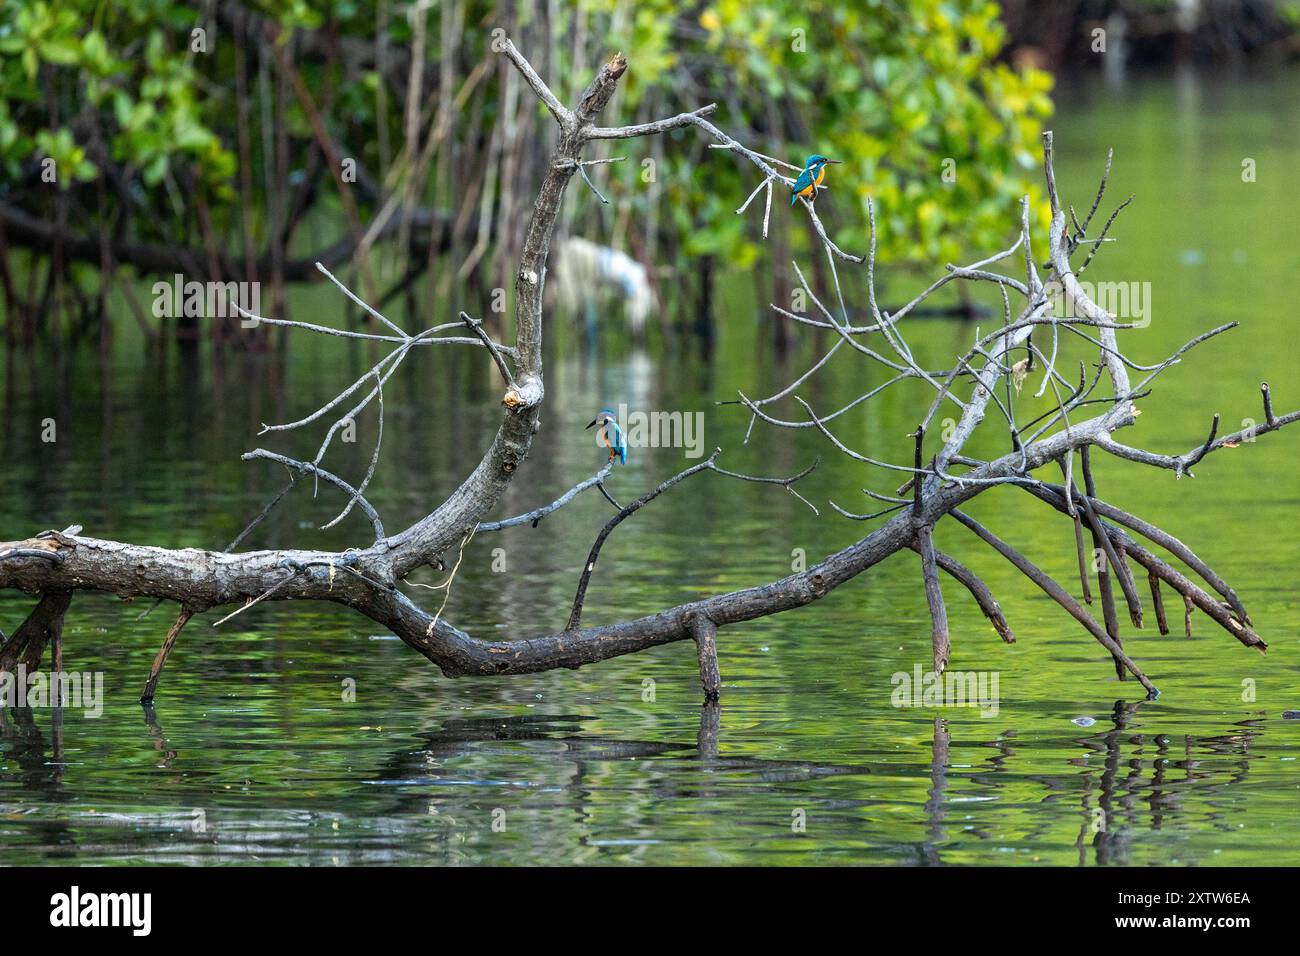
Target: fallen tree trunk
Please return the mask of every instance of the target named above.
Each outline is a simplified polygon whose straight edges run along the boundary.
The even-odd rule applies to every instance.
[[[829,354],[792,385],[760,401],[739,396],[752,418],[779,427],[816,427],[839,452],[876,468],[908,474],[897,495],[867,492],[890,506],[869,516],[834,508],[852,520],[871,520],[893,514],[881,527],[807,569],[766,584],[684,603],[637,619],[592,627],[579,627],[583,596],[602,543],[621,521],[674,485],[697,474],[774,484],[805,500],[792,486],[813,469],[785,478],[742,475],[717,466],[718,452],[625,507],[601,530],[580,584],[569,626],[557,632],[506,640],[479,640],[423,609],[400,589],[408,575],[425,564],[445,569],[455,548],[454,566],[442,588],[448,592],[470,537],[527,521],[535,525],[588,487],[604,488],[610,464],[551,504],[515,518],[486,522],[529,455],[545,393],[542,363],[542,300],[549,246],[567,183],[591,161],[581,159],[585,144],[695,127],[764,175],[740,212],[763,190],[771,191],[793,184],[770,159],[748,149],[703,119],[713,107],[638,126],[594,127],[628,65],[620,54],[604,65],[572,109],[563,105],[507,39],[500,47],[560,126],[536,202],[516,275],[516,342],[511,348],[493,342],[471,317],[411,335],[344,289],[391,332],[363,333],[241,314],[251,319],[387,344],[393,351],[335,399],[302,421],[264,427],[264,433],[299,428],[331,416],[357,392],[370,391],[332,424],[313,461],[297,461],[259,448],[243,457],[279,461],[300,474],[334,483],[349,500],[334,524],[358,506],[372,522],[374,541],[342,552],[310,550],[232,550],[280,499],[274,500],[226,552],[159,548],[84,536],[77,527],[0,545],[0,586],[42,595],[36,609],[0,652],[0,670],[38,662],[46,641],[57,638],[72,591],[90,591],[175,602],[181,609],[155,662],[143,697],[151,700],[161,671],[187,620],[214,608],[236,605],[223,621],[267,600],[321,600],[349,606],[387,628],[450,676],[515,674],[577,667],[679,640],[695,642],[706,700],[716,699],[720,686],[716,641],[717,629],[811,604],[901,549],[918,550],[932,614],[933,667],[941,673],[950,653],[947,610],[938,585],[938,567],[960,579],[1005,639],[1011,631],[989,589],[965,567],[933,549],[931,530],[966,501],[1003,484],[1027,489],[1076,519],[1078,500],[1111,555],[1127,554],[1249,645],[1263,650],[1234,591],[1222,606],[1186,577],[1101,520],[1118,511],[1091,494],[1076,498],[1032,476],[1043,466],[1060,465],[1070,475],[1074,454],[1091,447],[1183,475],[1207,454],[1243,440],[1245,433],[1210,440],[1182,456],[1163,456],[1116,444],[1111,434],[1135,421],[1135,403],[1153,379],[1196,345],[1232,327],[1227,325],[1200,335],[1158,366],[1138,367],[1120,352],[1116,331],[1127,327],[1087,298],[1068,261],[1085,236],[1105,190],[1105,178],[1088,217],[1069,234],[1054,180],[1051,133],[1045,136],[1045,169],[1053,213],[1047,270],[1072,307],[1059,317],[1031,250],[1028,199],[1022,202],[1020,236],[1007,250],[966,267],[955,267],[891,315],[875,305],[875,219],[870,205],[871,248],[864,257],[844,252],[828,237],[811,200],[800,200],[829,261],[837,305],[825,306],[798,273],[820,320],[778,310],[792,319],[837,333]],[[489,350],[506,385],[500,429],[476,467],[442,504],[411,526],[390,536],[364,495],[378,459],[378,443],[366,477],[355,487],[324,469],[321,463],[338,429],[378,397],[382,435],[382,387],[413,347],[452,343]],[[996,283],[1006,302],[1004,321],[945,370],[925,370],[914,360],[899,323],[943,285],[956,280]],[[915,456],[910,466],[875,460],[850,449],[830,431],[829,422],[893,384],[910,378],[933,387],[934,400],[915,434]],[[809,418],[790,422],[772,417],[763,407],[790,394],[844,344],[896,376],[837,412],[821,417],[795,394]],[[963,515],[956,515],[1067,609],[1153,696],[1156,688],[1120,646],[1116,624],[1103,629],[1084,608],[1012,547]],[[1097,375],[1074,384],[1056,370],[1056,346],[1046,355],[1033,341],[1039,329],[1085,337],[1100,350]],[[1057,398],[1057,410],[1025,424],[1016,419],[1010,384],[1022,380],[1028,367],[1038,367]],[[992,460],[971,459],[962,450],[993,404],[1008,426],[1012,451]],[[836,261],[865,266],[872,324],[852,327],[841,291]],[[1151,524],[1124,522],[1169,548],[1220,591],[1223,581],[1180,543]],[[927,430],[941,408],[960,408],[960,417],[931,456],[923,453]],[[1266,420],[1249,438],[1297,421],[1300,411],[1276,417],[1265,387]],[[988,268],[1019,251],[1023,256],[1024,280]],[[1102,413],[1072,422],[1070,412],[1095,405]],[[1137,387],[1129,384],[1129,367],[1151,372]],[[1092,398],[1105,372],[1111,394]],[[1026,300],[1018,315],[1010,306],[1011,293]],[[954,393],[957,383],[970,385],[965,398]]]

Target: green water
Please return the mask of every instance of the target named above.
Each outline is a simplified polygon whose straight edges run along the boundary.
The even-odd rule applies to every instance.
[[[103,714],[6,709],[0,731],[0,863],[455,863],[1300,864],[1300,722],[1280,718],[1300,705],[1300,612],[1295,569],[1298,435],[1283,432],[1206,460],[1193,480],[1110,460],[1098,464],[1100,494],[1179,535],[1234,584],[1272,650],[1263,658],[1200,616],[1188,641],[1172,598],[1173,636],[1123,627],[1127,649],[1165,693],[1145,703],[1135,682],[1117,683],[1107,654],[1060,610],[956,524],[940,524],[937,544],[979,572],[998,595],[1019,643],[1002,645],[969,599],[944,582],[955,644],[951,669],[998,673],[998,711],[893,707],[891,675],[929,660],[929,621],[914,554],[898,555],[811,608],[721,631],[722,709],[702,712],[693,652],[682,643],[583,669],[514,678],[451,680],[365,619],[330,605],[261,605],[214,629],[215,612],[190,623],[164,675],[155,714],[135,702],[169,620],[169,609],[77,594],[66,624],[66,668],[103,673]],[[1297,292],[1294,158],[1300,145],[1300,76],[1223,83],[1147,81],[1122,92],[1066,89],[1056,125],[1060,183],[1067,200],[1086,209],[1108,145],[1116,147],[1111,198],[1139,194],[1088,277],[1151,283],[1152,326],[1124,334],[1134,360],[1154,363],[1200,330],[1234,319],[1243,326],[1164,375],[1124,441],[1178,454],[1202,440],[1215,411],[1229,428],[1261,415],[1257,384],[1270,381],[1279,412],[1300,406],[1291,324]],[[257,443],[305,456],[320,436],[255,437],[260,423],[300,418],[367,367],[364,351],[296,339],[288,368],[272,355],[157,359],[124,344],[106,372],[93,352],[0,353],[0,540],[79,523],[92,535],[180,546],[223,547],[284,481],[276,468],[237,460]],[[860,487],[891,491],[898,477],[845,461],[813,433],[757,428],[745,447],[746,416],[713,400],[776,391],[818,358],[810,329],[785,366],[770,358],[748,276],[724,275],[716,359],[656,361],[620,347],[585,356],[570,329],[551,335],[544,430],[500,514],[533,508],[595,469],[601,456],[582,427],[602,404],[706,412],[705,448],[724,447],[723,465],[751,473],[792,473],[821,453],[827,460],[800,488],[821,516],[779,489],[697,476],[623,523],[606,548],[588,599],[588,621],[608,621],[784,575],[801,548],[811,561],[867,532],[825,505],[870,510]],[[428,510],[466,474],[495,427],[497,386],[481,356],[420,355],[386,389],[385,455],[372,498],[396,530]],[[610,506],[591,493],[542,523],[472,540],[445,613],[458,626],[482,637],[521,636],[561,628],[590,541]],[[1071,525],[1020,491],[996,489],[969,509],[1075,591]],[[897,390],[836,422],[839,438],[864,453],[904,462],[924,390]],[[254,545],[347,546],[366,541],[363,520],[321,533],[338,499],[302,490],[258,532]],[[882,379],[844,353],[799,392],[824,413]],[[624,501],[689,463],[678,448],[636,448],[610,487]],[[971,327],[927,318],[907,331],[920,361],[940,365],[971,338]],[[328,320],[343,313],[330,289],[295,292],[295,317]],[[365,420],[357,442],[333,452],[336,471],[363,474],[374,429]],[[0,627],[10,633],[31,606],[29,597],[0,593]],[[991,422],[971,453],[1000,454],[1007,441]],[[905,275],[887,286],[891,302],[922,281]],[[1096,355],[1069,343],[1067,368]],[[58,441],[40,441],[42,419],[57,421]],[[434,608],[442,593],[412,589],[414,599]],[[1257,182],[1240,179],[1245,157],[1257,161]]]

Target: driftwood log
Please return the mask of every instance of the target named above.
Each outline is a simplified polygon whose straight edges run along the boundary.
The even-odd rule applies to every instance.
[[[1248,648],[1266,649],[1236,593],[1183,542],[1099,497],[1088,457],[1089,449],[1184,476],[1207,455],[1291,424],[1300,412],[1275,416],[1268,387],[1263,385],[1264,421],[1250,430],[1219,436],[1217,415],[1206,442],[1175,457],[1124,445],[1114,435],[1135,421],[1135,402],[1191,349],[1233,326],[1206,331],[1155,365],[1138,365],[1120,350],[1117,333],[1129,327],[1093,303],[1077,280],[1070,258],[1087,243],[1086,268],[1115,219],[1113,214],[1094,238],[1087,235],[1105,193],[1106,175],[1083,221],[1057,197],[1050,132],[1044,135],[1044,165],[1052,214],[1044,263],[1033,254],[1028,197],[1021,203],[1019,235],[1008,249],[965,267],[954,266],[891,315],[875,299],[875,216],[869,203],[870,248],[863,257],[847,253],[830,240],[811,201],[801,205],[826,254],[835,300],[825,305],[795,267],[817,317],[774,308],[790,321],[835,332],[829,352],[794,383],[763,399],[738,396],[753,425],[817,429],[838,453],[907,479],[894,493],[866,492],[886,506],[867,515],[831,506],[850,520],[888,519],[877,529],[805,570],[769,583],[685,603],[632,620],[582,627],[582,603],[603,543],[620,522],[673,486],[699,473],[777,485],[808,503],[793,486],[813,468],[789,477],[746,476],[718,466],[719,451],[623,507],[605,489],[610,465],[579,482],[554,502],[513,518],[486,520],[528,458],[545,396],[542,360],[542,301],[549,247],[565,191],[576,173],[592,188],[582,151],[592,141],[628,139],[691,126],[763,176],[738,213],[765,191],[764,235],[774,190],[793,181],[777,167],[796,169],[745,147],[707,121],[714,105],[641,126],[601,127],[594,125],[628,66],[621,53],[605,64],[572,108],[562,104],[508,39],[500,47],[558,124],[558,142],[548,161],[516,272],[516,339],[512,346],[494,342],[470,316],[410,335],[318,268],[388,331],[350,332],[304,322],[244,316],[317,333],[370,340],[390,349],[380,362],[326,405],[299,421],[264,427],[265,434],[331,422],[315,459],[303,462],[260,448],[243,456],[287,466],[290,483],[225,551],[161,548],[90,537],[75,527],[0,544],[0,586],[40,595],[36,608],[0,649],[0,669],[37,665],[47,642],[57,645],[72,593],[86,590],[175,603],[179,610],[153,665],[142,699],[151,700],[169,653],[194,615],[234,605],[218,624],[264,601],[316,599],[346,605],[387,628],[450,676],[515,674],[577,667],[676,641],[695,642],[706,701],[717,700],[721,682],[716,651],[719,629],[813,603],[896,552],[916,550],[931,614],[934,669],[942,672],[950,653],[948,618],[939,571],[961,583],[1007,642],[1015,637],[990,589],[959,561],[935,549],[931,531],[944,518],[965,526],[1059,603],[1111,654],[1121,679],[1130,674],[1154,697],[1157,689],[1123,649],[1116,606],[1117,590],[1137,627],[1142,615],[1131,564],[1146,569],[1161,630],[1168,630],[1159,591],[1162,583]],[[338,430],[377,398],[381,438],[384,384],[414,347],[462,345],[487,349],[504,381],[500,427],[478,464],[448,498],[411,526],[390,534],[364,495],[379,456],[378,440],[367,474],[355,487],[321,465]],[[408,575],[425,565],[451,571],[441,588],[448,593],[470,537],[540,520],[594,486],[617,508],[591,549],[566,628],[519,639],[479,640],[441,618],[447,595],[433,614],[402,591]],[[1082,603],[1013,547],[959,509],[973,497],[1003,485],[1026,492],[1074,522],[1084,595]],[[340,552],[309,550],[236,550],[248,533],[303,477],[334,484],[348,500],[333,525],[358,508],[374,531],[369,543]],[[904,335],[903,320],[939,289],[952,282],[993,282],[1003,295],[1004,316],[947,369],[925,369],[915,361]],[[913,460],[903,465],[874,459],[847,447],[830,429],[835,419],[899,381],[919,379],[933,390],[932,403],[917,423]],[[844,346],[893,373],[892,379],[824,416],[798,396],[797,388]],[[989,461],[969,457],[963,448],[990,410],[1008,428],[1010,451]],[[1057,368],[1058,343],[1064,335],[1088,339],[1098,351],[1097,370],[1074,381]],[[852,326],[840,286],[838,268],[865,268],[871,322]],[[1012,386],[1041,371],[1040,396],[1051,388],[1057,407],[1032,422],[1016,415]],[[1091,615],[1084,526],[1104,557],[1098,583],[1103,621]],[[790,421],[772,416],[767,406],[792,395],[807,415]],[[930,441],[940,409],[958,415],[940,441]],[[1046,467],[1063,472],[1064,484],[1051,484],[1034,474]],[[993,270],[1004,260],[1020,261],[1023,278]],[[1189,575],[1139,542],[1139,538],[1187,566]],[[1058,294],[1071,307],[1053,312]]]

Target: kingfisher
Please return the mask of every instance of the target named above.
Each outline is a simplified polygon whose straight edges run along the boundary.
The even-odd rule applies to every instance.
[[[625,438],[612,410],[607,408],[600,410],[596,417],[586,428],[589,429],[598,425],[597,442],[610,450],[609,460],[613,461],[616,457],[621,464],[626,464],[627,450]]]
[[[795,204],[800,197],[807,198],[815,201],[816,188],[824,181],[826,165],[831,164],[840,164],[841,161],[831,159],[819,154],[815,154],[808,157],[805,166],[793,184],[792,188],[791,207]]]

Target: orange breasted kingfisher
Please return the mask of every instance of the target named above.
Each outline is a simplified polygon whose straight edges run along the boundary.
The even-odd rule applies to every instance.
[[[597,440],[599,444],[609,449],[609,461],[617,457],[621,464],[626,464],[627,452],[626,441],[623,433],[612,410],[606,408],[601,410],[593,421],[585,428],[589,429],[598,425]]]
[[[791,207],[795,204],[800,197],[815,201],[817,187],[821,185],[825,177],[825,172],[827,164],[838,164],[842,161],[829,159],[821,154],[815,154],[808,157],[805,166],[793,184],[792,188]]]

